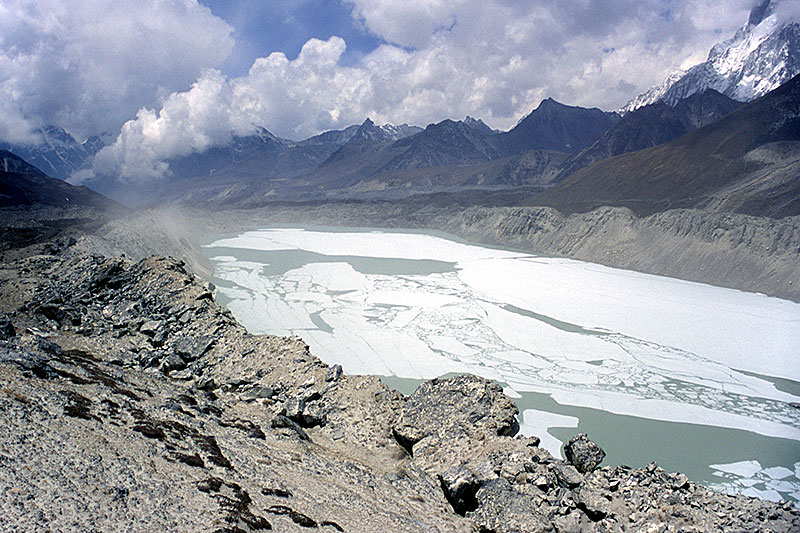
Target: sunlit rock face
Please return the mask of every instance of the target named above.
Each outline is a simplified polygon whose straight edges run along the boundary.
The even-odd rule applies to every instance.
[[[767,0],[754,7],[747,24],[740,28],[732,38],[717,44],[710,50],[707,60],[683,72],[674,72],[660,85],[652,88],[628,102],[619,112],[625,113],[656,102],[663,102],[672,106],[691,95],[713,89],[737,101],[749,101],[764,95],[789,80],[800,72],[800,24],[797,20],[783,19],[774,11],[778,2]]]

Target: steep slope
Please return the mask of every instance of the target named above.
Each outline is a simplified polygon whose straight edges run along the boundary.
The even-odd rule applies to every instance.
[[[579,151],[593,142],[619,119],[614,113],[607,113],[595,108],[589,109],[565,105],[549,98],[542,101],[539,106],[509,131],[500,135],[500,139],[507,153],[517,153],[527,150],[547,150],[567,152]]]
[[[309,138],[297,143],[300,145],[317,145],[332,144],[341,146],[350,140],[358,129],[360,125],[352,125],[342,130],[333,130],[327,131]]]
[[[776,7],[780,2],[773,0],[765,0],[754,7],[747,22],[731,39],[713,46],[706,61],[693,67],[684,73],[673,73],[661,86],[653,88],[632,100],[619,111],[625,113],[654,102],[663,102],[671,106],[691,95],[711,88],[736,100],[747,101],[763,95],[784,83],[800,72],[800,24],[794,20],[779,20]]]
[[[732,211],[764,216],[781,217],[800,213],[800,76],[796,76],[781,87],[729,114],[721,120],[659,146],[603,160],[577,172],[537,199],[568,211],[584,211],[602,205],[627,206],[640,215],[678,207],[707,207],[724,211]]]
[[[567,161],[559,175],[559,179],[563,179],[581,168],[610,157],[662,144],[700,127],[713,123],[739,107],[741,103],[731,99],[710,88],[702,93],[694,94],[671,107],[662,102],[647,105],[627,114],[618,122],[601,135],[599,139]]]
[[[19,206],[95,207],[101,209],[121,207],[111,200],[85,187],[75,187],[59,179],[48,177],[40,170],[8,151],[0,150],[0,207]]]

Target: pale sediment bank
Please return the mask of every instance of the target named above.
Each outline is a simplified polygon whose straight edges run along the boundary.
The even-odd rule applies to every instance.
[[[443,231],[477,243],[510,247],[541,254],[559,256],[642,272],[765,294],[800,302],[800,216],[778,219],[686,209],[674,210],[639,218],[624,208],[607,208],[566,216],[549,207],[447,207],[431,204],[364,202],[360,203],[324,203],[304,205],[275,205],[253,209],[213,211],[162,209],[135,214],[128,220],[113,221],[105,228],[103,242],[93,244],[109,251],[122,250],[139,258],[151,253],[174,255],[185,259],[195,271],[206,277],[211,267],[196,244],[207,236],[290,223],[393,228],[420,228]]]

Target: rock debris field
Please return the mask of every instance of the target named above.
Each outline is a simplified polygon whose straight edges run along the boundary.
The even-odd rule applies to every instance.
[[[7,531],[363,531],[795,531],[800,529],[800,512],[789,502],[776,503],[718,493],[692,483],[683,474],[666,472],[654,463],[642,469],[602,465],[603,451],[584,434],[567,442],[564,462],[541,448],[537,437],[518,437],[517,408],[494,381],[468,375],[426,382],[409,398],[388,389],[376,377],[349,375],[318,360],[301,339],[249,334],[214,298],[215,287],[198,279],[179,261],[155,256],[139,261],[83,253],[72,241],[55,240],[4,258],[0,272],[0,517],[0,530]]]

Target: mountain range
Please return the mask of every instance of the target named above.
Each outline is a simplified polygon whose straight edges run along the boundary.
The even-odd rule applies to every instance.
[[[301,199],[306,198],[401,196],[423,192],[450,191],[465,187],[492,188],[526,185],[550,185],[558,173],[558,166],[568,155],[584,148],[619,120],[618,114],[569,106],[547,99],[508,132],[496,132],[481,121],[468,117],[463,121],[445,120],[422,129],[409,126],[377,126],[368,118],[349,135],[342,132],[336,135],[325,134],[299,143],[278,139],[264,129],[258,137],[237,138],[227,146],[169,161],[174,179],[156,193],[159,198],[168,197],[191,203],[201,201],[258,203],[259,198]],[[93,182],[95,188],[113,195],[116,184]]]
[[[764,1],[753,9],[748,21],[733,38],[714,46],[705,62],[640,95],[618,113],[566,105],[548,97],[506,133],[493,130],[479,119],[445,120],[423,128],[406,125],[376,125],[372,120],[298,141],[280,138],[261,126],[249,135],[234,136],[226,144],[167,160],[171,176],[162,182],[121,182],[114,176],[98,176],[84,184],[128,205],[170,201],[194,205],[253,206],[277,200],[401,198],[421,194],[473,191],[479,196],[501,191],[525,190],[516,194],[520,203],[543,202],[573,211],[606,202],[646,212],[657,208],[656,190],[670,196],[662,205],[696,205],[695,194],[703,196],[710,204],[759,213],[758,205],[771,216],[794,214],[798,207],[791,202],[758,201],[739,191],[740,201],[707,199],[713,188],[694,187],[704,179],[681,181],[690,195],[680,199],[669,186],[639,191],[636,184],[666,179],[673,174],[716,173],[709,183],[732,183],[742,179],[755,179],[778,161],[789,165],[796,152],[790,121],[782,125],[788,137],[776,145],[769,127],[795,115],[791,96],[778,102],[775,96],[755,108],[780,115],[762,118],[752,114],[752,104],[742,106],[742,101],[756,100],[783,83],[785,94],[794,95],[797,80],[787,81],[800,70],[800,25],[793,22],[778,24],[772,1]],[[49,175],[63,179],[90,165],[92,157],[103,145],[97,137],[80,143],[56,126],[39,129],[40,143],[24,146],[0,146],[20,156]],[[749,136],[738,154],[705,144],[708,135],[723,135],[721,127],[734,137],[747,130]],[[672,159],[680,138],[702,131],[690,138],[714,155],[707,164],[693,146],[685,145],[680,159]],[[671,162],[669,167],[653,168],[643,159],[659,153]],[[760,189],[777,195],[762,175]],[[723,179],[720,172],[737,172]],[[737,117],[715,126],[722,118]],[[782,187],[792,187],[784,179]]]
[[[81,143],[60,127],[50,125],[42,127],[33,132],[36,142],[28,144],[14,144],[0,141],[0,150],[6,150],[15,154],[44,172],[49,176],[64,180],[68,179],[72,173],[90,165],[91,159],[104,145],[103,140],[97,136],[91,137]]]

